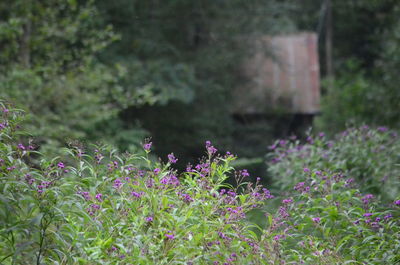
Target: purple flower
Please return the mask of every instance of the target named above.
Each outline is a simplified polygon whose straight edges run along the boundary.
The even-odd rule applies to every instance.
[[[279,214],[282,219],[285,219],[290,216],[285,207],[280,207],[279,210]]]
[[[368,204],[370,201],[374,196],[372,194],[368,194],[364,196],[361,200],[362,200],[364,204]]]
[[[321,218],[319,217],[314,217],[316,218],[312,218],[313,222],[318,223],[320,222]]]
[[[387,132],[388,130],[388,128],[386,127],[379,127],[376,129],[380,132]]]
[[[145,218],[145,221],[148,222],[153,222],[153,217],[149,216]]]
[[[88,201],[91,200],[91,196],[90,196],[89,192],[78,192],[78,194],[81,194],[84,198],[84,199]]]
[[[114,180],[114,182],[113,186],[115,189],[119,189],[123,184],[119,178],[118,178]]]
[[[394,204],[398,206],[400,206],[400,200],[396,200],[395,202],[394,200]]]
[[[369,217],[373,215],[373,213],[366,213],[362,215],[365,217]]]
[[[264,188],[262,189],[263,193],[263,198],[266,199],[273,199],[274,197],[267,188]]]
[[[9,171],[13,171],[12,170],[16,169],[16,166],[10,166],[12,167],[7,167],[8,172]]]
[[[146,193],[142,192],[137,192],[133,191],[132,190],[131,195],[137,198],[140,198]]]
[[[219,237],[225,240],[231,240],[231,238],[230,238],[223,233],[222,232],[218,232]]]
[[[240,174],[244,177],[249,177],[250,175],[247,170],[248,169],[244,169],[240,171]]]
[[[272,238],[276,241],[277,241],[284,238],[286,236],[282,235],[276,235]]]
[[[302,170],[306,173],[310,172],[310,169],[309,168],[305,168]]]
[[[353,178],[349,178],[351,179],[347,179],[345,182],[345,185],[343,186],[347,187],[351,186],[351,185],[354,181],[354,179]]]
[[[18,143],[18,149],[23,150],[25,150],[26,149],[24,145],[20,143],[19,145]]]
[[[275,150],[277,146],[274,144],[270,146],[267,148],[270,150]]]
[[[100,164],[101,160],[105,157],[98,151],[100,150],[95,149],[95,157],[97,164]]]
[[[96,195],[95,197],[100,203],[102,200],[102,194],[100,193]]]
[[[152,145],[152,142],[147,142],[143,145],[143,149],[147,152],[151,152],[150,151]]]
[[[160,180],[160,183],[166,186],[172,186],[176,187],[180,185],[179,179],[172,173],[164,177]]]
[[[182,194],[182,197],[185,202],[189,203],[194,201],[194,199],[188,194]]]
[[[99,208],[101,207],[97,204],[91,204],[91,208],[95,210],[101,209]]]
[[[151,179],[146,180],[146,187],[148,188],[152,188],[154,185],[154,180],[150,178]]]
[[[155,170],[153,171],[155,175],[158,175],[159,174],[161,170],[159,168],[155,168],[157,169],[153,169]]]
[[[292,202],[294,201],[290,198],[282,200],[282,203],[287,204],[291,203]]]
[[[58,168],[63,169],[65,166],[63,162],[60,162],[57,164]]]
[[[306,192],[310,189],[309,188],[307,185],[305,188],[305,182],[300,182],[296,184],[294,188],[294,190],[301,192]]]
[[[235,155],[231,154],[228,150],[225,155],[225,158],[233,158],[234,156]]]
[[[174,164],[178,161],[177,157],[176,159],[173,153],[169,153],[171,154],[168,154],[169,163]]]
[[[212,146],[210,141],[206,141],[206,148],[209,155],[212,155],[216,153],[217,151],[217,149],[213,146]]]
[[[186,168],[186,172],[193,172],[193,169],[191,164],[188,164]]]
[[[386,214],[388,215],[384,216],[384,220],[387,221],[389,219],[393,217],[393,215],[391,214]]]
[[[173,233],[171,232],[173,231],[168,231],[165,235],[165,237],[171,240],[173,240],[175,237]]]

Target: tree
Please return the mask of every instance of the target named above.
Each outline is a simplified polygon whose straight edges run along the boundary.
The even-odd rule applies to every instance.
[[[233,129],[230,108],[230,90],[244,81],[240,71],[242,59],[252,53],[251,45],[262,35],[294,30],[293,25],[286,15],[288,10],[292,5],[281,1],[247,0],[227,0],[217,1],[213,0],[191,1],[182,0],[162,1],[119,0],[113,1],[102,0],[97,3],[106,21],[112,25],[117,32],[121,34],[121,41],[113,44],[100,55],[103,61],[123,64],[129,69],[139,74],[132,77],[125,88],[129,90],[129,86],[150,86],[161,95],[175,95],[173,100],[160,102],[156,106],[141,108],[129,104],[121,113],[126,125],[133,124],[138,121],[152,133],[156,150],[161,157],[172,151],[182,157],[197,157],[196,151],[205,140],[213,140],[220,146],[229,146]]]
[[[133,105],[145,104],[158,100],[148,87],[131,88],[128,92],[122,88],[126,76],[126,69],[119,65],[106,65],[97,59],[98,53],[118,38],[111,26],[105,26],[93,1],[57,0],[41,1],[17,0],[12,2],[2,1],[0,6],[0,96],[19,106],[24,106],[32,113],[29,130],[38,136],[38,142],[42,147],[42,151],[47,149],[56,150],[55,147],[65,145],[68,139],[91,139],[117,143],[121,141],[130,145],[143,137],[143,131],[136,132],[136,138],[131,135],[129,143],[125,142],[127,130],[118,119],[118,113],[128,101]]]

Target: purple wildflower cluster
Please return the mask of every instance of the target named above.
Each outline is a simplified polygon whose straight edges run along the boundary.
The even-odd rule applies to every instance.
[[[143,145],[143,148],[146,152],[150,152],[152,145],[152,143],[148,138]]]
[[[117,189],[117,190],[121,188],[123,185],[123,184],[120,178],[116,178],[113,183],[113,188]]]
[[[370,200],[374,198],[375,197],[371,194],[366,194],[366,195],[361,198],[363,199],[361,199],[364,204],[367,205],[369,204]]]
[[[37,191],[40,195],[41,194],[43,193],[45,189],[49,188],[52,183],[53,182],[47,181],[43,181],[40,183],[41,184],[37,186]]]
[[[174,240],[175,238],[175,236],[173,232],[169,230],[168,230],[166,234],[164,236],[169,240]]]
[[[174,164],[177,163],[178,159],[175,157],[173,153],[169,153],[171,154],[168,154],[168,159],[170,164]]]
[[[160,180],[160,184],[162,184],[165,188],[170,187],[176,187],[180,185],[180,181],[179,180],[175,174],[176,173],[170,172],[169,174],[165,176],[161,179]]]
[[[210,141],[206,141],[206,148],[209,156],[211,156],[215,154],[218,150],[212,145]]]
[[[111,171],[117,169],[118,169],[118,164],[120,164],[116,161],[113,161],[107,164],[107,166],[109,171]]]
[[[80,195],[87,201],[91,201],[92,199],[92,197],[91,197],[89,192],[85,191],[79,191],[76,193]]]
[[[104,159],[104,158],[103,154],[97,149],[94,150],[95,153],[95,157],[94,155],[97,164],[99,164],[102,162],[100,161]]]
[[[316,170],[313,163],[299,163],[297,169],[287,168],[303,179],[293,181],[282,194],[281,205],[267,214],[268,224],[259,237],[249,230],[253,226],[244,220],[249,211],[264,204],[265,200],[274,198],[270,191],[260,185],[260,178],[254,183],[248,182],[250,174],[246,169],[234,172],[229,165],[231,153],[224,157],[216,155],[217,149],[207,142],[206,147],[208,156],[194,166],[188,166],[187,172],[180,175],[169,167],[178,161],[172,152],[168,157],[168,163],[156,162],[144,157],[149,164],[132,165],[137,157],[126,155],[119,157],[103,156],[99,150],[95,151],[95,161],[80,158],[79,152],[72,157],[80,163],[88,163],[89,170],[82,172],[74,168],[74,162],[66,160],[71,173],[62,180],[66,182],[73,178],[83,180],[76,196],[67,196],[80,200],[85,206],[80,209],[92,216],[92,220],[81,220],[74,211],[65,213],[87,237],[96,237],[95,242],[84,242],[83,252],[101,243],[104,249],[95,262],[134,264],[139,259],[145,263],[154,260],[154,250],[162,250],[162,258],[169,257],[172,264],[176,261],[195,264],[200,254],[211,264],[246,264],[250,261],[256,263],[300,263],[325,264],[337,257],[347,257],[353,245],[366,242],[363,246],[368,252],[376,250],[374,257],[391,245],[385,241],[398,235],[398,210],[400,200],[392,198],[383,211],[377,204],[379,197],[349,189],[351,182],[345,175]],[[53,194],[45,190],[57,185],[56,180],[66,168],[64,162],[50,163],[41,171],[37,169],[27,169],[17,163],[12,163],[4,156],[5,161],[0,159],[0,170],[14,182],[21,180],[24,188],[17,191],[40,193],[33,199],[42,201]],[[287,148],[286,155],[298,152],[307,152],[308,147],[296,148],[287,140],[281,140],[274,145],[274,150]],[[29,147],[14,143],[10,147],[19,159]],[[235,188],[224,184],[224,177],[234,175],[239,185]],[[326,138],[322,134],[307,140],[316,145]],[[335,245],[335,241],[342,242],[347,235],[352,235],[345,248]],[[182,256],[181,246],[190,249],[191,256]],[[150,151],[151,141],[143,146],[146,152]],[[366,240],[377,237],[386,239],[379,242]],[[363,260],[362,256],[355,256],[354,259]],[[103,226],[100,234],[97,224]],[[326,238],[336,239],[327,243]],[[35,178],[25,172],[31,172]],[[104,164],[99,163],[104,159]]]
[[[205,163],[200,163],[195,166],[195,169],[192,169],[190,165],[189,167],[188,165],[187,172],[191,172],[200,173],[198,174],[202,177],[205,177],[209,175],[210,173],[210,163],[208,162],[203,162]]]
[[[97,193],[95,197],[97,201],[102,202],[103,201],[102,197],[104,196],[100,193],[98,193],[98,195]]]
[[[301,193],[305,193],[310,191],[310,186],[306,186],[305,183],[306,182],[300,182],[296,184],[294,188],[294,190],[295,190]]]
[[[180,195],[183,201],[187,203],[193,202],[194,200],[190,195],[185,193],[181,193]]]
[[[32,185],[35,181],[35,180],[32,176],[32,175],[28,173],[26,174],[25,175],[25,181],[30,185]]]
[[[132,191],[131,194],[133,197],[139,199],[145,195],[145,192],[141,191],[143,192],[140,192]]]

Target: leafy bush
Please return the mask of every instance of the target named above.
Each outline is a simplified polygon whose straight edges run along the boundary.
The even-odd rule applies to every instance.
[[[276,214],[268,216],[269,222],[267,235],[273,235],[273,239],[277,242],[274,248],[276,255],[291,264],[397,264],[400,260],[400,231],[398,223],[400,200],[396,200],[389,206],[379,203],[372,194],[362,195],[354,186],[351,178],[347,178],[341,173],[331,174],[327,172],[319,171],[312,172],[306,169],[296,173],[304,179],[292,187],[290,194],[282,200],[282,204]]]
[[[351,181],[338,174],[331,175],[320,172],[303,173],[304,182],[296,184],[295,190],[276,211],[266,212],[265,229],[248,221],[245,215],[264,205],[265,200],[273,198],[269,190],[258,184],[260,179],[254,184],[245,181],[250,176],[246,170],[235,172],[230,163],[236,158],[229,153],[220,156],[210,142],[206,142],[206,156],[195,166],[189,166],[184,173],[179,174],[173,167],[178,159],[170,153],[165,162],[148,160],[152,142],[146,141],[143,146],[146,156],[127,154],[121,155],[107,147],[93,147],[93,154],[79,146],[64,150],[68,157],[59,157],[49,160],[34,151],[31,141],[25,141],[20,122],[23,118],[23,113],[2,104],[0,118],[0,263],[5,264],[278,264],[293,263],[326,264],[396,263],[400,260],[399,217],[400,198],[389,205],[381,205],[368,194],[364,196],[357,190],[349,187]],[[234,187],[223,182],[232,174],[238,184]],[[42,162],[31,164],[32,158]]]
[[[228,165],[235,157],[231,155],[215,156],[216,149],[207,142],[208,157],[180,176],[170,166],[178,160],[170,153],[167,163],[153,162],[146,157],[125,154],[120,156],[113,152],[99,148],[95,149],[93,158],[78,147],[65,151],[76,160],[75,164],[67,165],[58,158],[48,161],[43,159],[39,168],[31,168],[27,162],[30,155],[39,156],[30,145],[16,142],[15,136],[18,131],[16,123],[22,115],[5,107],[2,114],[1,149],[2,160],[0,184],[1,192],[1,244],[0,261],[6,264],[126,264],[130,263],[151,264],[182,263],[187,262],[206,263],[230,260],[248,264],[254,259],[260,260],[260,251],[253,251],[253,242],[257,241],[256,234],[249,229],[250,225],[243,220],[246,212],[262,204],[264,199],[272,197],[267,189],[260,190],[262,186],[240,183],[248,174],[244,171],[236,175],[239,185],[235,188],[222,183],[234,169]],[[145,143],[144,149],[149,152],[152,143]],[[242,187],[248,192],[238,195],[238,189]]]
[[[392,200],[399,194],[400,158],[400,142],[397,133],[384,127],[379,127],[375,129],[364,126],[359,128],[351,128],[337,135],[334,140],[328,140],[322,132],[316,137],[308,136],[307,143],[303,144],[298,140],[294,139],[276,141],[270,148],[274,151],[268,154],[270,163],[269,172],[274,179],[274,183],[281,190],[286,190],[292,187],[298,182],[304,180],[302,175],[297,174],[304,168],[317,169],[322,169],[332,172],[340,171],[344,174],[355,179],[363,191],[381,196],[385,200]]]

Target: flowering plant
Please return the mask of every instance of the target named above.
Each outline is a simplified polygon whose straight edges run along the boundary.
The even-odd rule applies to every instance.
[[[269,172],[273,180],[273,184],[280,190],[287,190],[297,183],[303,180],[303,176],[299,174],[304,168],[308,169],[322,169],[333,172],[341,172],[345,175],[355,179],[362,191],[380,196],[385,201],[391,201],[399,194],[400,190],[400,139],[396,132],[392,131],[385,127],[371,128],[367,126],[363,126],[359,128],[351,128],[337,135],[334,140],[328,139],[322,132],[316,136],[309,136],[304,144],[294,137],[287,140],[279,140],[268,148],[272,151],[267,156],[269,167]]]
[[[227,264],[395,264],[400,261],[399,196],[387,205],[371,194],[363,194],[353,186],[353,182],[342,174],[304,168],[296,173],[301,180],[287,190],[280,206],[275,209],[265,207],[274,197],[269,190],[259,184],[260,178],[254,183],[249,182],[249,172],[245,170],[236,171],[229,164],[236,158],[231,154],[220,155],[211,142],[207,141],[205,155],[195,166],[188,165],[186,171],[180,173],[172,167],[178,159],[171,153],[164,162],[148,159],[152,144],[148,139],[144,144],[145,156],[130,154],[120,154],[106,146],[98,146],[85,150],[81,145],[65,149],[65,156],[48,159],[35,150],[34,140],[25,141],[26,135],[21,129],[23,113],[4,104],[0,104],[0,264]],[[261,227],[253,223],[246,216],[255,209],[264,210],[266,216]],[[236,181],[235,187],[224,182],[230,176]]]

